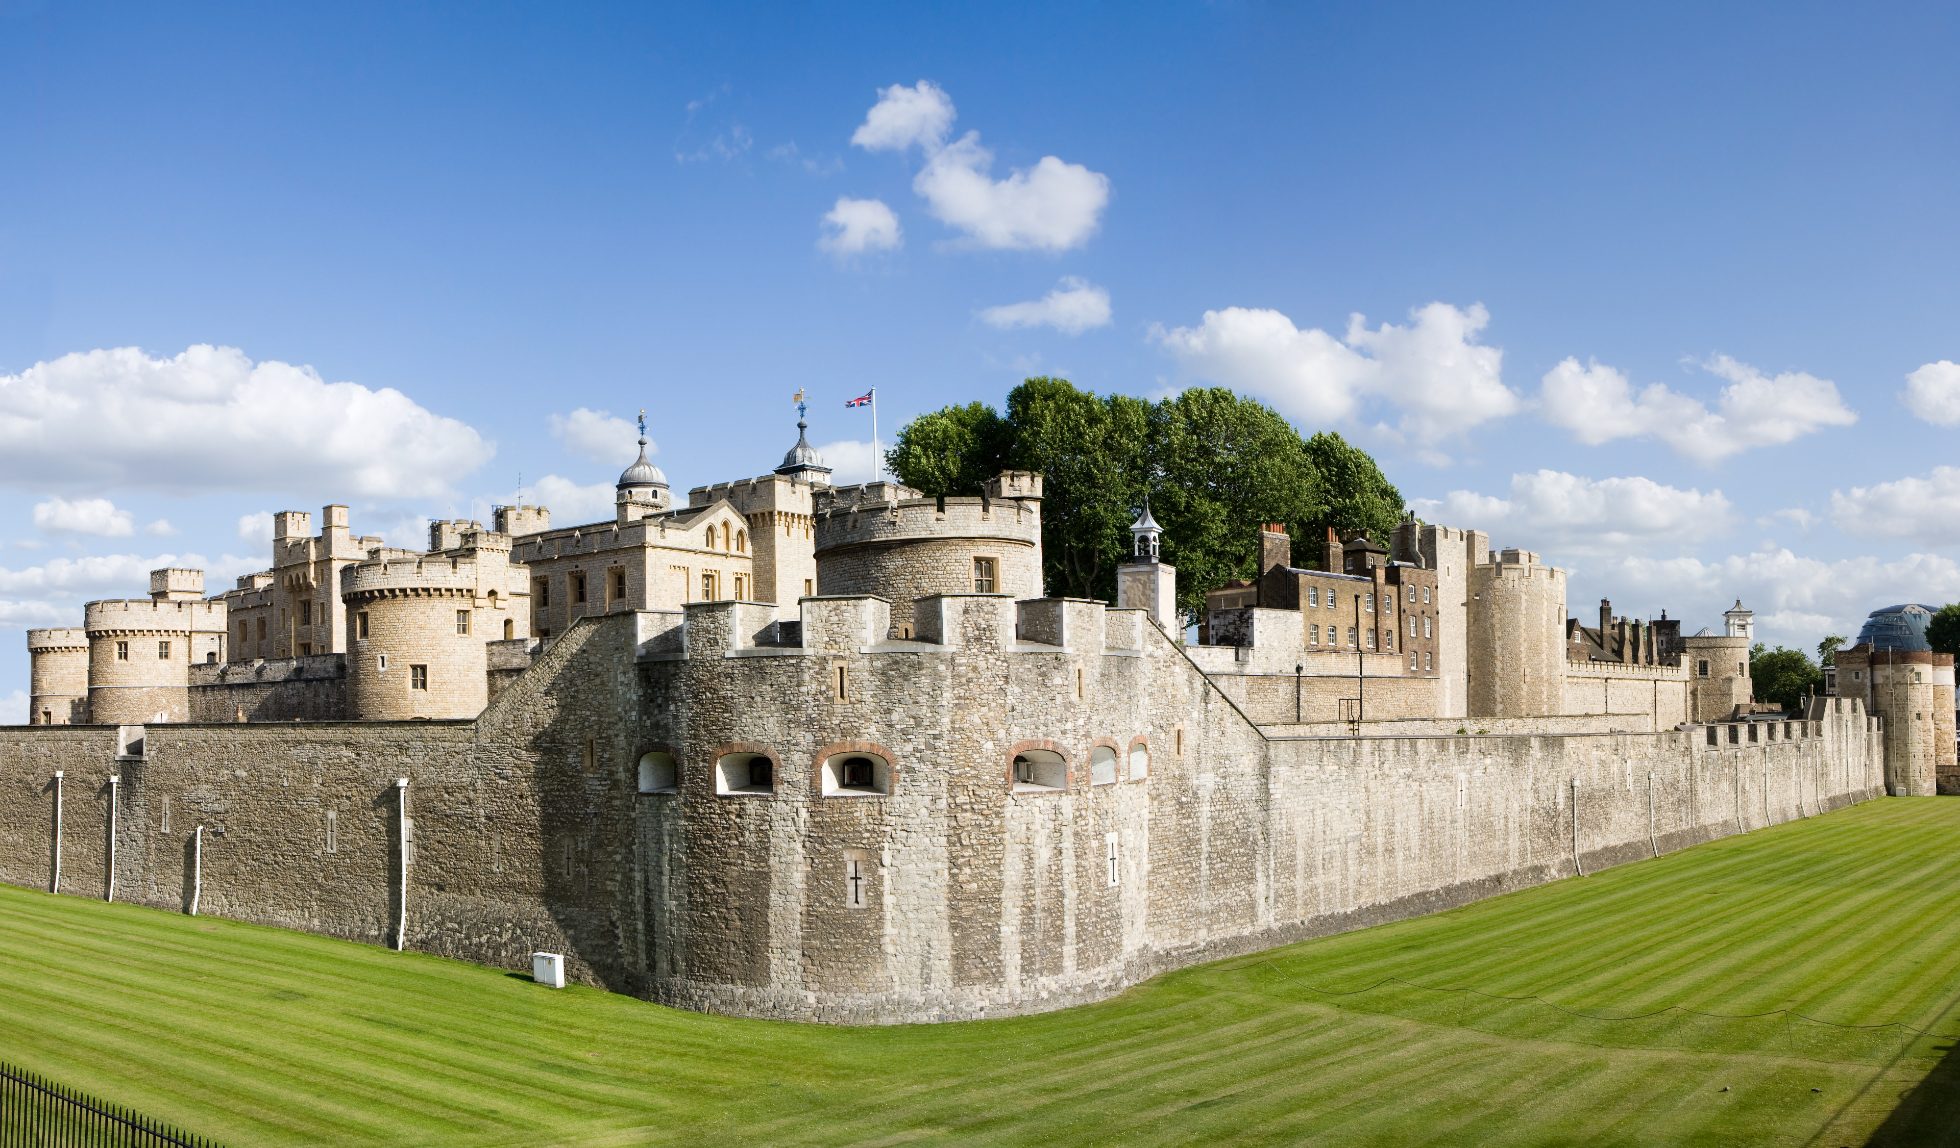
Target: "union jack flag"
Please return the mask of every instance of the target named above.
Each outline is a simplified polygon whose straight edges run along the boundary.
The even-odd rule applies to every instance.
[[[847,408],[861,407],[869,405],[872,401],[874,391],[867,391],[867,393],[861,396],[847,400],[845,404]]]

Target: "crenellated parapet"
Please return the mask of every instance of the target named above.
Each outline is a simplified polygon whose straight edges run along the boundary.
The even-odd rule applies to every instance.
[[[817,592],[824,595],[879,595],[893,603],[893,638],[909,637],[911,603],[935,595],[990,593],[1017,599],[1042,597],[1041,478],[1022,472],[1006,472],[989,481],[981,496],[930,497],[898,483],[882,482],[817,490],[815,499]]]

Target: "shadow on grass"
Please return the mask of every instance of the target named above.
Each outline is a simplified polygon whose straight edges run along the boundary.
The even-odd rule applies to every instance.
[[[1927,1076],[1900,1100],[1898,1105],[1867,1141],[1867,1148],[1919,1148],[1931,1145],[1960,1145],[1960,1042],[1955,1042]]]

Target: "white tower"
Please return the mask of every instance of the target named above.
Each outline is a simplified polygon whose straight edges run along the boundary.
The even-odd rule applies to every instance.
[[[1753,639],[1753,612],[1743,607],[1739,598],[1733,607],[1724,613],[1727,636],[1733,638]]]

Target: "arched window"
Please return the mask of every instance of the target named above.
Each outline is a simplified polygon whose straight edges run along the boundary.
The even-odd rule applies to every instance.
[[[638,764],[638,791],[643,794],[675,793],[678,789],[678,773],[676,760],[672,754],[662,751],[650,751],[641,757]]]
[[[1093,748],[1090,755],[1091,786],[1107,785],[1116,783],[1118,762],[1116,749],[1100,745]]]
[[[864,751],[852,751],[826,756],[821,769],[821,790],[825,797],[841,797],[887,795],[891,792],[891,765],[882,755]]]
[[[770,758],[762,754],[745,752],[723,754],[716,762],[716,792],[725,795],[772,795],[775,791],[774,765]]]
[[[503,621],[503,636],[504,640],[513,640],[515,636],[514,627],[514,620],[508,618]]]
[[[1131,780],[1139,780],[1149,777],[1149,751],[1147,745],[1143,743],[1137,743],[1132,746],[1129,752],[1129,776]]]
[[[1027,749],[1016,755],[1012,762],[1013,792],[1042,792],[1064,790],[1067,783],[1067,767],[1065,759],[1054,751],[1039,749]]]
[[[746,552],[748,545],[748,537],[745,530],[738,530],[736,534],[736,548],[738,552]]]

